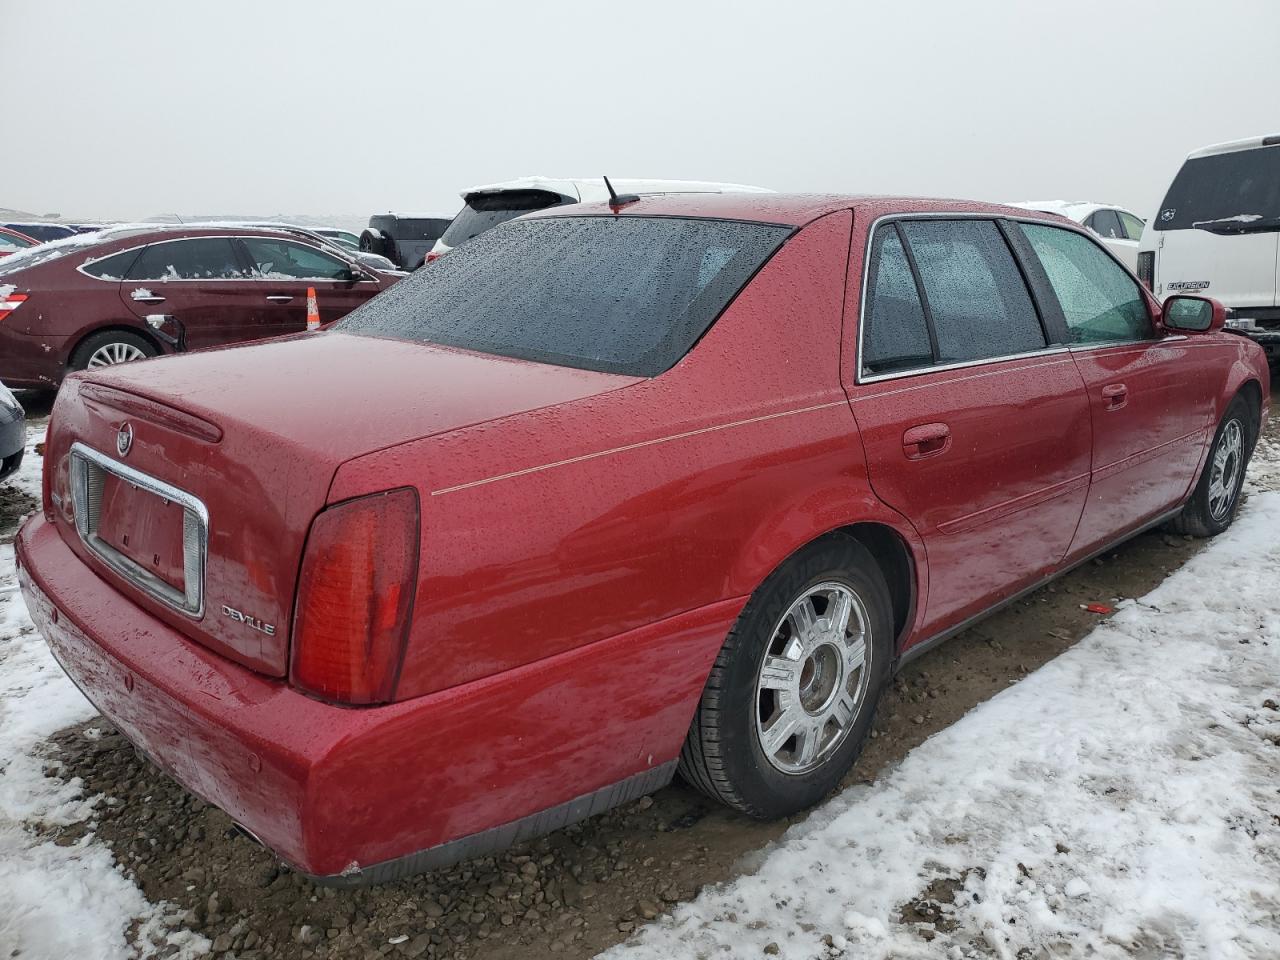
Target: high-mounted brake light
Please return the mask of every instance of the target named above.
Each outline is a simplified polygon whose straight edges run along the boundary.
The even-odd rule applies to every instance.
[[[8,294],[0,297],[0,320],[4,319],[12,312],[22,305],[28,298],[26,294]]]
[[[356,705],[382,703],[393,699],[408,636],[416,580],[419,539],[419,511],[417,495],[412,489],[401,489],[343,502],[320,513],[311,525],[299,582],[291,642],[290,683],[328,701]]]

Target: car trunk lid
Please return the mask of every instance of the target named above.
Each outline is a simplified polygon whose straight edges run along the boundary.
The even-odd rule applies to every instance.
[[[143,607],[192,639],[262,673],[282,677],[287,671],[289,626],[306,535],[314,516],[326,505],[333,474],[344,461],[414,439],[627,386],[633,378],[513,360],[428,345],[330,332],[126,365],[67,380],[55,408],[46,454],[54,466],[50,511],[64,539],[92,567]]]

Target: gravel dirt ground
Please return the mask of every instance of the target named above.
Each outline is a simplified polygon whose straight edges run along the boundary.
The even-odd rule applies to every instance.
[[[49,776],[82,777],[86,793],[99,796],[94,818],[58,832],[57,842],[69,844],[88,830],[110,846],[118,862],[153,902],[165,900],[185,908],[186,926],[206,936],[216,957],[482,957],[503,960],[551,955],[582,959],[627,938],[629,932],[710,884],[721,883],[752,867],[758,851],[783,834],[789,822],[759,824],[711,803],[678,781],[659,793],[508,852],[386,886],[349,891],[319,888],[283,868],[217,810],[193,798],[142,758],[106,722],[99,720],[61,732],[48,747]],[[1076,643],[1099,619],[1081,605],[1143,595],[1198,550],[1198,542],[1156,530],[1142,535],[1017,603],[905,667],[883,700],[871,742],[845,782],[872,781],[927,737]],[[0,538],[11,539],[18,520],[36,506],[31,498],[0,484]],[[37,425],[47,413],[47,399],[24,398]],[[1274,419],[1262,442],[1280,444],[1280,427]],[[904,921],[929,905],[903,904]]]

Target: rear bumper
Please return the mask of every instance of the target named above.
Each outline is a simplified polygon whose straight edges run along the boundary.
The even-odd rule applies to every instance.
[[[428,696],[383,707],[351,709],[321,703],[199,647],[137,607],[90,571],[39,513],[24,526],[16,542],[21,586],[33,619],[62,667],[99,710],[163,769],[195,794],[218,806],[298,871],[337,883],[379,882],[499,848],[658,788],[669,779],[710,664],[743,601],[727,601],[554,658]]]
[[[11,319],[0,323],[0,381],[12,388],[35,389],[55,389],[66,374],[67,337],[32,336],[17,332]]]

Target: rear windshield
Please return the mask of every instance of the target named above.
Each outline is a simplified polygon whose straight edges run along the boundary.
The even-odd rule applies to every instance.
[[[1228,224],[1233,221],[1245,226],[1252,223],[1273,229],[1280,224],[1280,145],[1193,158],[1187,161],[1174,179],[1154,222],[1154,228],[1161,230],[1191,229],[1197,225]]]
[[[464,206],[447,228],[441,238],[442,242],[452,248],[459,246],[491,228],[529,212],[544,209],[567,202],[563,196],[554,192],[541,190],[514,190],[485,194],[471,194],[466,197]]]
[[[504,356],[592,370],[639,376],[656,376],[683,357],[745,283],[792,232],[789,227],[732,221],[631,217],[558,217],[516,221],[491,231],[390,288],[335,325],[346,332],[434,343]]]

